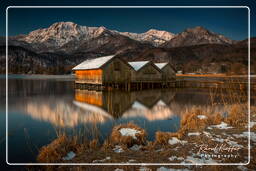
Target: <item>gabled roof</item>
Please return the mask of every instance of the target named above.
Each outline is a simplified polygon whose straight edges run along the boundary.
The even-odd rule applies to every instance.
[[[169,65],[176,73],[177,71],[174,67],[174,66],[167,62],[165,63],[154,63],[161,71],[165,66]]]
[[[161,69],[165,67],[168,63],[167,62],[165,63],[153,63],[160,69]]]
[[[72,70],[83,70],[96,69],[100,68],[114,57],[116,55],[111,55],[109,56],[105,56],[93,59],[86,60],[73,68]]]
[[[128,62],[129,65],[136,71],[140,70],[143,66],[150,62],[151,61],[139,61],[135,62]]]

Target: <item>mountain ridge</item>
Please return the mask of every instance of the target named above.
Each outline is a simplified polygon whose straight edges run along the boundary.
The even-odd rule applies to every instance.
[[[168,61],[173,63],[177,70],[182,70],[186,72],[233,72],[246,73],[246,69],[248,52],[247,44],[246,40],[236,42],[227,38],[222,35],[214,33],[202,27],[189,28],[180,33],[174,35],[165,31],[151,29],[144,33],[138,33],[119,32],[114,30],[110,30],[102,26],[98,27],[93,27],[81,26],[71,22],[60,22],[52,24],[49,28],[38,29],[31,32],[27,35],[20,35],[8,37],[8,61],[10,73],[20,73],[63,74],[70,73],[72,67],[87,59],[96,58],[102,56],[114,54],[127,61],[146,60],[151,60],[154,62],[164,62]],[[0,55],[1,73],[5,73],[5,37],[0,37]],[[255,55],[255,38],[251,38],[251,56]],[[165,41],[159,45],[155,44],[155,40]],[[252,65],[256,67],[256,61],[251,57]],[[233,65],[238,66],[234,69]],[[223,66],[221,70],[219,66]]]
[[[29,44],[34,49],[40,52],[54,52],[58,51],[67,52],[71,52],[79,48],[80,44],[87,42],[100,36],[105,36],[105,40],[110,36],[124,36],[140,43],[145,44],[150,44],[156,47],[170,47],[187,46],[199,44],[209,44],[207,43],[216,44],[230,44],[234,43],[234,41],[225,37],[225,36],[212,32],[200,26],[192,28],[189,28],[180,33],[176,34],[167,31],[154,29],[150,29],[143,33],[119,32],[119,31],[107,29],[106,27],[102,26],[98,27],[94,27],[82,26],[72,22],[56,22],[47,28],[43,28],[32,31],[26,35],[22,35],[14,36],[10,37],[11,40],[16,41],[16,45],[19,41],[22,43],[21,46],[25,43]],[[63,47],[67,47],[67,44],[72,45],[69,49],[73,48],[73,50],[68,50]]]

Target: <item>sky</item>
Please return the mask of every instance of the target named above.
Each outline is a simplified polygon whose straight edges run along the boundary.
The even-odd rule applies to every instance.
[[[80,25],[91,26],[103,26],[107,28],[124,32],[132,32],[141,33],[153,28],[155,29],[164,30],[174,33],[179,33],[183,31],[187,28],[191,28],[197,26],[202,26],[211,31],[222,34],[227,37],[236,40],[242,40],[248,37],[248,8],[206,8],[208,9],[196,8],[184,9],[178,8],[159,9],[154,8],[148,9],[134,9],[130,8],[116,9],[92,9],[84,8],[76,9],[30,8],[9,8],[8,13],[8,31],[9,35],[27,34],[32,31],[41,28],[45,28],[56,22],[67,21],[71,21]],[[6,8],[9,6],[37,6],[41,5],[46,6],[82,6],[99,6],[97,5],[106,6],[135,6],[154,6],[152,5],[161,6],[232,6],[247,6],[250,8],[251,26],[251,37],[256,37],[256,0],[172,0],[168,1],[164,0],[103,0],[72,0],[22,0],[6,0],[4,1],[0,1],[0,36],[5,36],[6,31],[5,26]]]
[[[75,8],[58,8],[60,9],[52,8],[8,8],[8,31],[9,35],[27,34],[31,31],[41,28],[45,28],[56,22],[67,21],[71,21],[80,25],[89,26],[103,26],[109,29],[125,32],[131,32],[140,33],[145,32],[150,29],[155,29],[168,31],[176,34],[183,31],[187,28],[191,28],[197,26],[202,26],[214,32],[222,34],[234,40],[241,40],[247,38],[248,30],[248,8],[208,8],[204,9],[200,8],[124,8]]]

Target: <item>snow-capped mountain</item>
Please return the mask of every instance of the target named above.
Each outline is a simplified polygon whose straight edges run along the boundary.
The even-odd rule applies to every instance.
[[[175,34],[166,31],[162,31],[154,29],[150,29],[150,30],[144,33],[139,33],[141,34],[136,33],[124,32],[120,32],[120,34],[124,35],[132,39],[134,39],[138,41],[147,42],[148,42],[154,45],[154,46],[158,46],[170,40],[175,37]]]
[[[36,30],[31,32],[27,35],[17,36],[11,37],[10,39],[17,44],[19,40],[22,44],[22,45],[26,44],[26,46],[31,45],[32,49],[38,52],[60,52],[69,53],[74,52],[78,49],[85,51],[84,47],[90,47],[90,42],[93,42],[93,48],[97,49],[99,47],[106,45],[108,46],[113,45],[114,48],[118,46],[112,42],[119,42],[118,39],[123,40],[121,44],[128,42],[134,44],[146,44],[157,47],[164,47],[171,48],[169,47],[187,46],[201,44],[231,44],[234,42],[227,38],[222,35],[211,32],[202,27],[198,27],[187,29],[183,32],[176,35],[170,32],[151,29],[145,33],[141,33],[119,32],[114,30],[110,30],[102,26],[100,27],[91,27],[83,26],[76,24],[72,22],[58,22],[51,25],[50,27]],[[130,39],[134,41],[125,40]],[[131,47],[130,45],[126,45]]]
[[[137,41],[144,43],[149,43],[155,46],[158,46],[173,38],[174,34],[170,33],[166,31],[161,31],[153,29],[141,34],[125,32],[120,32],[113,30],[109,30],[103,26],[99,27],[91,27],[83,26],[76,24],[72,22],[58,22],[53,24],[48,28],[39,29],[31,32],[27,35],[17,36],[17,40],[25,42],[31,44],[33,48],[42,52],[45,51],[53,52],[59,49],[66,50],[62,48],[72,44],[72,48],[77,49],[80,44],[85,42],[99,37],[100,36],[110,37],[114,35],[115,36],[124,36]]]
[[[61,47],[68,43],[72,42],[78,45],[80,41],[87,41],[99,36],[100,35],[107,30],[105,27],[93,27],[81,26],[76,24],[72,22],[57,22],[59,23],[55,23],[48,28],[39,29],[31,32],[28,34],[18,39],[21,40],[31,44],[36,49],[45,48],[52,49],[49,51],[56,50]]]
[[[178,34],[173,38],[169,41],[163,44],[162,46],[167,48],[174,47],[188,46],[204,44],[233,44],[234,42],[234,41],[229,39],[222,35],[214,33],[200,26],[196,26],[198,27],[190,28],[189,28],[182,32]]]
[[[174,34],[169,32],[152,29],[144,33],[133,33],[110,30],[104,27],[91,27],[83,26],[70,22],[58,22],[47,28],[44,28],[33,31],[26,35],[9,36],[8,41],[8,61],[10,73],[29,73],[52,74],[60,74],[69,73],[74,66],[89,58],[96,58],[100,56],[115,54],[121,58],[128,61],[141,60],[151,60],[155,62],[170,61],[180,69],[184,68],[188,72],[194,71],[195,65],[201,69],[213,72],[219,72],[218,67],[224,65],[228,68],[232,68],[233,63],[237,63],[237,61],[243,61],[241,67],[246,71],[246,57],[248,52],[247,41],[242,41],[239,43],[229,39],[224,36],[210,31],[202,27],[189,28],[178,34]],[[5,37],[0,37],[0,63],[2,67],[0,67],[0,72],[5,73],[6,54],[5,51]],[[255,49],[254,43],[251,42],[251,47]],[[215,69],[211,69],[212,63],[214,63]]]

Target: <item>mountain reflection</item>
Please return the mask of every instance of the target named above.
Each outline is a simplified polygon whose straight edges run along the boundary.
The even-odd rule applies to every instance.
[[[84,110],[81,110],[76,108],[71,104],[69,104],[63,101],[59,101],[55,103],[53,103],[45,101],[46,102],[28,102],[24,111],[34,119],[49,122],[56,126],[65,127],[73,127],[83,123],[103,123],[107,120],[112,119],[112,117],[104,115],[103,115],[99,112],[97,113]]]
[[[120,119],[124,119],[143,118],[149,121],[169,119],[175,114],[169,107],[174,97],[175,93],[170,91],[150,90],[132,92],[116,91],[93,91],[76,89],[73,101],[64,98],[42,99],[38,98],[27,102],[26,101],[24,111],[34,119],[49,122],[55,126],[64,127],[74,127],[80,124],[93,123],[104,123],[108,121]]]

